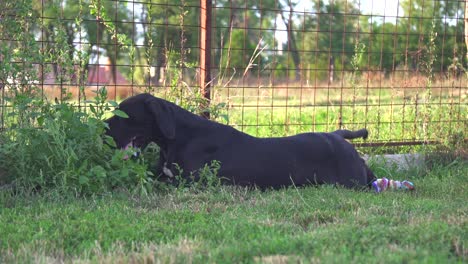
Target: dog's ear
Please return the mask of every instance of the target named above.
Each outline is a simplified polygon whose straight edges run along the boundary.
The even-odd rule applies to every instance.
[[[175,116],[173,107],[164,101],[160,99],[154,98],[148,98],[145,102],[146,106],[149,111],[153,116],[156,122],[156,124],[164,136],[169,139],[175,139]]]

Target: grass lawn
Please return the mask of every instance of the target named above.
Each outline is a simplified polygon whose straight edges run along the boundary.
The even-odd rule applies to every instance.
[[[468,256],[468,208],[467,203],[468,162],[458,161],[445,166],[438,165],[426,171],[387,172],[395,179],[411,179],[417,188],[414,192],[401,192],[391,191],[379,194],[369,191],[357,191],[327,186],[261,191],[229,187],[208,191],[182,189],[153,194],[149,197],[139,197],[121,191],[98,197],[79,198],[51,193],[29,196],[12,196],[4,191],[0,193],[0,263],[96,262],[101,263],[151,263],[155,262],[172,263],[228,263],[232,262],[291,263],[457,263],[466,263]]]

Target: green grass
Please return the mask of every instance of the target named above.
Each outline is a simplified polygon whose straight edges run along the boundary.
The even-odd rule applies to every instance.
[[[236,106],[227,110],[229,117],[229,124],[249,134],[262,137],[271,136],[283,136],[306,132],[328,132],[340,128],[340,121],[346,129],[359,129],[365,127],[370,131],[370,141],[391,141],[436,140],[445,139],[454,134],[463,133],[468,129],[466,121],[468,114],[468,107],[465,99],[446,97],[435,95],[430,99],[430,104],[416,103],[414,96],[404,99],[402,95],[394,95],[387,92],[380,95],[378,90],[373,90],[368,96],[360,94],[355,101],[352,94],[344,95],[343,100],[338,97],[327,100],[323,98],[314,102],[310,100],[313,95],[304,93],[301,98],[296,94],[292,94],[287,97],[277,97],[269,96],[262,98],[252,96],[245,99],[239,98],[234,98],[231,103]]]
[[[0,192],[0,262],[15,263],[85,262],[114,263],[152,263],[158,261],[165,263],[226,263],[253,262],[284,263],[288,262],[321,263],[466,263],[468,256],[468,211],[467,202],[468,163],[460,161],[442,166],[436,166],[427,171],[414,171],[392,172],[393,179],[411,179],[418,188],[413,192],[388,192],[377,194],[370,191],[355,191],[328,186],[284,189],[264,192],[226,186],[214,191],[196,191],[184,189],[152,194],[148,197],[133,196],[121,191],[98,197],[79,198],[51,193],[36,195],[13,196],[4,191]]]

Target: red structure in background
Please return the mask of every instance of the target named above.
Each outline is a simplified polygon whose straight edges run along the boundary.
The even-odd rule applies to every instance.
[[[115,82],[112,77],[112,73],[110,65],[90,65],[88,72],[87,85],[93,86],[95,85],[99,86],[116,85],[118,86],[123,85],[130,85],[130,82],[118,71],[116,71]]]

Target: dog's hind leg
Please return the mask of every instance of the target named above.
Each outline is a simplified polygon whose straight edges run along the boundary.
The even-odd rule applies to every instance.
[[[360,138],[367,139],[368,135],[368,132],[366,128],[355,131],[347,130],[337,130],[331,133],[336,134],[346,139],[353,139]]]

